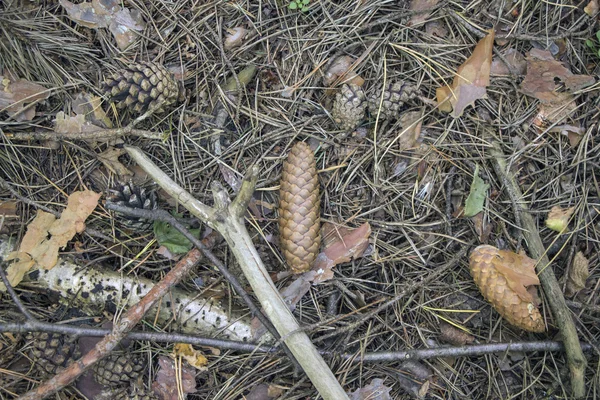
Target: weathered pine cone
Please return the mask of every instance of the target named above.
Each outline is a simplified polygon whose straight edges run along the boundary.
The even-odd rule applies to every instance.
[[[78,359],[81,355],[76,337],[72,336],[53,333],[39,332],[27,334],[27,339],[32,341],[30,354],[35,363],[35,367],[43,374],[54,375],[68,366],[73,360]]]
[[[522,329],[533,332],[545,332],[545,327],[543,319],[535,304],[527,302],[520,298],[518,294],[508,286],[507,281],[503,275],[497,271],[494,265],[494,260],[498,254],[498,250],[492,246],[482,245],[474,249],[471,254],[469,262],[471,274],[476,284],[486,300],[490,302],[496,311],[511,324]]]
[[[111,101],[115,102],[118,109],[128,109],[135,113],[143,114],[151,107],[158,107],[154,112],[159,112],[163,111],[180,100],[183,95],[183,87],[180,86],[174,75],[158,63],[144,63],[134,64],[116,73],[111,77],[106,79],[102,84],[101,90]]]
[[[146,210],[154,210],[158,208],[158,199],[155,191],[146,192],[146,189],[135,186],[131,183],[129,183],[108,191],[111,192],[107,200],[111,203],[132,208],[136,208]],[[116,213],[116,219],[127,227],[133,230],[143,231],[147,230],[152,226],[153,222],[148,220]]]
[[[379,119],[396,119],[400,116],[400,111],[403,105],[410,100],[415,98],[418,93],[416,87],[403,81],[388,82],[385,87],[382,85],[369,96],[368,103],[369,111],[373,117],[379,113]],[[382,90],[383,92],[383,102],[382,99]]]
[[[145,368],[144,358],[130,354],[119,354],[115,353],[93,365],[94,379],[100,384],[105,386],[112,387],[127,385],[138,378]]]
[[[332,116],[335,122],[344,130],[350,131],[356,128],[364,118],[367,105],[366,101],[366,97],[362,88],[354,84],[344,84],[341,89],[336,95],[332,110]]]
[[[319,184],[316,165],[313,152],[305,142],[298,142],[292,148],[284,164],[280,187],[279,230],[280,228],[280,246],[288,264],[294,273],[301,273],[310,269],[318,254],[321,242],[320,227],[320,205]]]

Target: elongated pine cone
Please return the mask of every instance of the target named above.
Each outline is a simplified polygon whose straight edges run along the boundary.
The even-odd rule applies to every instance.
[[[381,109],[379,115],[379,119],[396,119],[399,117],[401,108],[406,102],[416,97],[418,93],[416,87],[403,81],[388,82],[385,87],[382,85],[373,93],[369,96],[368,103],[369,111],[373,117],[377,115],[381,105]],[[382,90],[383,92],[383,101],[382,98]]]
[[[148,110],[150,107],[157,106],[158,108],[155,112],[163,111],[170,106],[176,103],[183,94],[183,89],[175,78],[173,74],[160,65],[155,63],[140,63],[131,65],[127,68],[116,73],[111,77],[106,79],[102,84],[101,90],[111,101],[115,102],[118,109],[128,109],[135,113],[141,114]]]
[[[81,355],[78,344],[78,340],[75,336],[64,335],[55,333],[38,332],[27,335],[27,339],[32,341],[30,353],[37,369],[43,374],[54,375],[68,366],[73,360],[78,359]]]
[[[362,88],[354,84],[344,84],[339,93],[336,94],[332,110],[332,116],[335,122],[343,129],[349,131],[355,129],[361,122],[364,118],[367,105],[366,101],[366,97]]]
[[[306,272],[310,269],[318,254],[321,242],[320,227],[320,205],[319,184],[316,165],[313,152],[305,142],[298,142],[292,148],[284,164],[280,187],[279,230],[280,228],[280,246],[288,264],[294,273]]]
[[[486,245],[482,245],[474,249],[470,256],[469,264],[471,274],[475,282],[485,299],[490,302],[496,311],[511,324],[525,330],[533,332],[545,332],[545,327],[543,319],[535,304],[527,302],[520,298],[518,294],[508,286],[506,278],[495,268],[494,263],[495,258],[498,257],[498,250],[494,247]]]

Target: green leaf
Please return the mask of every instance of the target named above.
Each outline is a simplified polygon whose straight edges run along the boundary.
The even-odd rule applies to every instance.
[[[466,200],[465,204],[464,215],[468,217],[474,216],[483,210],[483,206],[485,199],[487,190],[489,189],[490,185],[486,183],[480,178],[478,174],[479,170],[479,166],[477,164],[474,174],[474,178],[471,186],[469,195]]]
[[[595,47],[594,43],[591,39],[587,39],[585,42],[586,46],[587,46],[591,49],[595,49]]]
[[[194,245],[182,234],[168,223],[160,221],[154,221],[153,229],[156,238],[159,244],[165,247],[173,254],[180,254],[188,252]],[[200,229],[190,229],[189,231],[198,239],[200,235]]]
[[[305,6],[309,5],[310,1],[311,0],[302,0],[302,2]]]
[[[597,31],[596,33],[596,37],[599,42],[600,40],[600,31]]]
[[[301,9],[301,11],[306,12],[310,11],[308,10],[310,9],[306,6],[303,6]]]
[[[297,3],[295,1],[291,1],[293,2],[290,2],[288,7],[289,7],[290,10],[296,10],[298,7]]]
[[[600,48],[598,51],[598,57],[600,57]]]

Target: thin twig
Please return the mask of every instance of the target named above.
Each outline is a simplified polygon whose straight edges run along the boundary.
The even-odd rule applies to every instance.
[[[567,362],[569,367],[571,384],[574,397],[580,398],[585,396],[585,370],[587,362],[583,354],[574,322],[548,258],[546,255],[546,251],[538,232],[537,225],[523,200],[521,190],[514,176],[510,173],[500,144],[495,138],[490,128],[484,127],[485,135],[492,144],[488,151],[492,156],[492,163],[495,171],[502,181],[513,204],[515,214],[520,214],[523,233],[532,257],[539,260],[536,267],[540,281],[553,314],[556,325],[560,330],[565,347]]]

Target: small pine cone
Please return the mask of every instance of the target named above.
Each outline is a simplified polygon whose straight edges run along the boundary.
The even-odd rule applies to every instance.
[[[108,202],[127,207],[148,210],[154,210],[158,208],[158,199],[155,191],[146,192],[146,190],[133,185],[131,182],[115,189],[109,190],[110,194]],[[148,230],[152,225],[152,221],[129,216],[117,213],[116,218],[129,228],[134,230],[143,231]]]
[[[333,106],[332,112],[332,116],[335,122],[344,130],[350,131],[355,129],[361,122],[364,118],[367,104],[365,95],[363,90],[361,87],[354,84],[344,84],[341,89],[336,95]]]
[[[145,365],[143,357],[137,356],[130,354],[119,354],[115,353],[95,364],[93,370],[94,378],[99,384],[112,387],[121,386],[128,384],[135,380],[140,376],[144,369]]]
[[[498,255],[498,250],[492,246],[482,245],[474,249],[471,254],[469,262],[471,274],[476,284],[479,288],[485,299],[490,302],[496,311],[511,324],[525,330],[533,332],[545,332],[545,327],[543,319],[535,304],[527,302],[520,298],[518,294],[508,286],[508,282],[502,274],[498,272],[494,266],[494,258]]]
[[[157,63],[144,63],[134,64],[112,75],[112,77],[106,79],[102,84],[101,90],[111,101],[115,102],[118,109],[128,109],[136,113],[142,114],[150,108],[155,106],[159,107],[155,112],[160,112],[179,101],[183,95],[183,87],[179,85],[173,74]]]
[[[280,246],[287,262],[294,273],[301,273],[310,269],[318,254],[321,242],[320,227],[320,203],[319,184],[315,159],[313,152],[305,142],[298,142],[292,148],[283,166],[280,189],[279,227],[280,233]]]
[[[372,116],[376,116],[379,111],[381,102],[381,110],[379,114],[379,119],[396,119],[399,117],[401,108],[406,102],[416,97],[418,93],[416,87],[402,81],[396,81],[387,83],[383,95],[383,102],[381,98],[382,96],[383,85],[378,88],[368,99],[368,104],[369,110]]]
[[[36,368],[44,375],[54,375],[68,366],[73,360],[78,359],[81,355],[76,337],[54,333],[37,332],[28,334],[27,339],[32,341],[32,345],[30,354],[35,363]]]

